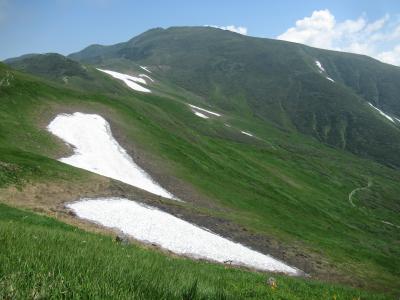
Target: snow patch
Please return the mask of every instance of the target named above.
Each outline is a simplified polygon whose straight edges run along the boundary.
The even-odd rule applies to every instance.
[[[193,111],[195,115],[199,117],[204,119],[208,119],[209,117],[199,112]]]
[[[331,78],[327,76],[326,78],[325,76],[326,79],[330,81],[334,82],[336,81]]]
[[[221,116],[221,114],[207,110],[190,104],[188,104],[190,107],[196,110],[199,110],[207,113],[212,115],[219,116],[217,117]]]
[[[150,80],[150,81],[154,82],[154,80],[149,76],[145,74],[139,74],[139,77],[144,77]]]
[[[283,272],[292,275],[300,275],[301,271],[271,257],[255,251],[215,234],[153,207],[142,204],[122,198],[102,198],[98,199],[83,199],[78,202],[68,204],[67,207],[74,211],[78,217],[89,220],[110,228],[116,228],[140,241],[156,244],[163,248],[178,254],[198,258],[206,259],[223,263],[228,261],[235,265],[243,265],[266,271],[270,271]]]
[[[321,63],[317,60],[316,59],[315,63],[319,69],[319,71],[320,73],[325,72],[326,72],[324,68]]]
[[[154,181],[144,170],[140,168],[114,138],[109,125],[107,121],[99,115],[93,114],[85,114],[77,112],[73,114],[60,114],[48,125],[47,129],[52,133],[74,147],[74,154],[69,157],[59,159],[61,162],[99,174],[108,177],[112,178],[142,189],[157,195],[177,200],[172,194],[167,191]]]
[[[253,137],[253,134],[249,133],[250,132],[241,131],[242,134]]]
[[[323,66],[320,61],[316,60],[315,63],[316,65],[319,69],[319,73],[326,73],[326,71],[324,67]],[[326,76],[325,78],[330,81],[333,82],[334,82],[336,81],[331,78],[332,77]]]
[[[376,110],[383,116],[392,122],[395,123],[394,119],[388,115],[378,108],[373,105],[372,103],[368,102],[369,105]]]
[[[149,73],[153,73],[147,68],[149,67],[144,66],[140,66],[140,68],[141,68],[147,72]]]
[[[126,74],[121,73],[114,71],[107,70],[96,68],[100,71],[108,74],[117,79],[121,80],[129,87],[134,90],[142,92],[150,93],[152,91],[146,88],[136,83],[138,82],[139,83],[146,84],[146,81],[142,78],[136,77]]]

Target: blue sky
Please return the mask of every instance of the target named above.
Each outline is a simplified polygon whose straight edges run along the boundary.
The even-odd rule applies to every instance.
[[[66,55],[94,43],[109,44],[125,41],[149,28],[188,25],[208,25],[244,27],[247,34],[253,36],[286,39],[319,47],[367,54],[394,64],[400,64],[400,1],[395,0],[333,1],[316,0],[302,1],[268,1],[264,0],[240,1],[216,1],[204,0],[200,1],[180,0],[157,1],[99,0],[0,0],[0,60],[28,53],[58,52]]]

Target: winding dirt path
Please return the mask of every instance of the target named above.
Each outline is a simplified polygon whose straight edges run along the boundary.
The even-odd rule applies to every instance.
[[[349,197],[348,198],[350,203],[353,207],[357,207],[356,206],[353,202],[353,197],[356,192],[370,188],[373,184],[371,179],[368,179],[368,185],[363,187],[357,188],[353,190],[349,193]],[[394,227],[400,229],[400,226],[394,224],[390,222],[384,220],[380,220],[381,223]]]
[[[356,207],[354,203],[353,202],[353,197],[356,192],[370,188],[372,185],[372,180],[370,179],[368,179],[368,183],[367,186],[363,187],[357,188],[353,190],[349,193],[348,199],[350,203],[353,207]]]
[[[395,227],[399,229],[400,229],[400,226],[399,226],[387,221],[381,220],[381,222],[387,225]]]

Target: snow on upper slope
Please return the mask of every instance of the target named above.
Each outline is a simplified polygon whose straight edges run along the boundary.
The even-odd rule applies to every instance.
[[[137,82],[144,84],[146,84],[146,81],[142,78],[132,76],[114,71],[107,70],[96,68],[100,71],[108,74],[117,79],[121,80],[129,87],[134,90],[142,92],[150,93],[152,91],[136,83]]]
[[[388,115],[378,108],[373,105],[372,103],[368,102],[369,105],[376,110],[383,116],[392,122],[395,123],[394,119]]]
[[[144,77],[150,80],[150,81],[154,82],[154,80],[149,76],[145,74],[139,74],[139,77]]]
[[[213,115],[220,117],[221,115],[221,114],[214,112],[201,108],[200,107],[189,104],[188,104],[191,108],[195,110],[199,110],[207,113]]]
[[[139,167],[113,137],[108,123],[105,119],[98,115],[92,114],[85,114],[77,112],[73,114],[60,114],[47,126],[48,130],[75,148],[72,156],[60,159],[60,161],[76,167],[82,168],[107,177],[113,178],[156,194],[167,198],[176,199],[173,195],[156,183],[144,170]]]
[[[125,199],[117,198],[103,198],[94,200],[86,199],[66,205],[76,213],[78,217],[99,223],[107,227],[116,228],[140,241],[154,243],[177,254],[185,255],[197,258],[207,259],[223,263],[227,261],[232,261],[232,264],[249,266],[261,270],[283,272],[293,275],[300,274],[300,271],[281,262],[270,256],[252,250],[238,243],[233,242],[220,236],[191,224],[172,215],[149,206]]]
[[[199,117],[204,119],[208,119],[209,117],[205,115],[204,114],[199,112],[193,111],[195,115]]]
[[[153,73],[147,68],[149,67],[144,66],[140,66],[140,68],[141,68],[149,73]]]
[[[319,73],[326,73],[326,71],[324,67],[323,66],[320,61],[316,60],[315,63],[316,65],[319,69]],[[330,81],[335,82],[335,80],[334,80],[330,77],[329,76],[325,76],[326,79]]]
[[[326,79],[330,81],[334,82],[336,81],[331,78],[327,76],[326,78],[325,76]]]
[[[316,59],[315,63],[320,70],[319,69],[320,73],[325,72],[325,70],[321,63],[317,60]]]
[[[243,131],[241,131],[242,134],[253,137],[253,134]]]

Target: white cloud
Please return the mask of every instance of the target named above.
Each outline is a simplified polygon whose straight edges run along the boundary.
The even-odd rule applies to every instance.
[[[377,57],[379,59],[382,61],[387,62],[387,63],[400,66],[400,44],[389,51],[385,51],[378,54]]]
[[[287,31],[278,37],[278,39],[301,43],[323,48],[332,48],[332,41],[334,33],[335,21],[334,15],[333,17],[328,10],[322,10],[320,11],[314,11],[311,17],[307,17],[301,20],[296,21],[296,26],[288,29]],[[322,31],[325,34],[321,34]]]
[[[400,51],[400,20],[391,21],[390,15],[386,15],[379,19],[372,22],[368,21],[365,14],[354,20],[346,20],[342,22],[337,22],[335,16],[327,9],[324,10],[314,11],[311,16],[296,21],[295,25],[277,37],[278,39],[300,43],[320,48],[350,52],[368,55],[387,63],[400,65],[400,59],[398,58]]]
[[[238,33],[246,36],[248,31],[246,27],[240,26],[231,25],[225,26],[209,25],[205,25],[205,26],[227,30]]]

